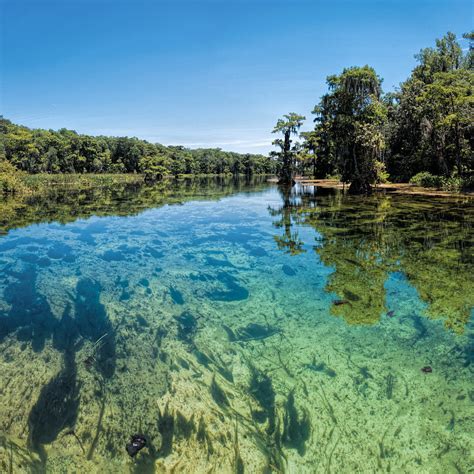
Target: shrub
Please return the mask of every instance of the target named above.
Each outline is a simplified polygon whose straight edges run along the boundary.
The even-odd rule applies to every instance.
[[[410,178],[410,183],[420,186],[427,187],[434,187],[446,191],[455,192],[468,191],[474,189],[474,176],[467,176],[463,177],[457,176],[445,177],[433,175],[428,172],[421,172]]]
[[[375,166],[376,178],[375,180],[376,184],[383,183],[387,183],[389,180],[389,174],[386,170],[386,164],[380,161],[375,161]]]
[[[465,191],[474,191],[474,174],[471,174],[473,175],[463,177],[462,182],[462,190]]]
[[[431,173],[424,171],[426,172],[421,172],[417,174],[410,179],[410,183],[420,186],[426,187],[430,187],[441,188],[443,184],[443,178],[439,176],[433,175]]]
[[[5,160],[0,159],[0,194],[15,193],[24,192],[26,189],[23,182],[22,178],[24,174],[15,168],[12,164]]]
[[[463,186],[463,180],[460,176],[456,176],[454,177],[442,178],[442,189],[446,191],[456,192],[460,192],[462,190]]]

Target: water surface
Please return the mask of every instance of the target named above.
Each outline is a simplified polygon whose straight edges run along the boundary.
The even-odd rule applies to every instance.
[[[203,472],[468,472],[473,460],[473,294],[473,205],[468,200],[383,194],[367,198],[350,197],[338,191],[301,187],[288,190],[264,183],[209,181],[147,187],[122,186],[78,192],[64,191],[25,201],[11,200],[0,203],[0,372],[0,471],[5,472]],[[134,460],[129,458],[124,447],[131,434],[143,433],[150,443]]]

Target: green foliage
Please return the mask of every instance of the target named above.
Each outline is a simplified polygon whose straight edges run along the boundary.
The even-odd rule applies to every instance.
[[[255,174],[273,174],[275,170],[274,162],[268,157],[262,155],[242,154],[215,149],[199,149],[193,150],[178,146],[167,147],[159,144],[153,144],[137,138],[100,136],[96,137],[78,134],[74,131],[63,129],[56,131],[51,130],[31,129],[14,124],[0,117],[0,131],[1,141],[0,155],[17,168],[30,174],[45,173],[145,173],[147,179],[160,179],[165,176],[195,175],[202,174],[245,174],[249,176]]]
[[[386,170],[386,164],[381,161],[375,161],[374,166],[375,164],[375,171],[376,177],[375,181],[377,184],[382,183],[387,183],[389,180],[389,174]]]
[[[278,120],[276,125],[273,130],[273,133],[281,133],[283,138],[274,140],[273,144],[281,148],[279,152],[272,152],[272,156],[277,160],[278,166],[277,170],[280,184],[291,184],[295,170],[296,159],[299,149],[298,144],[292,144],[291,136],[298,133],[298,131],[305,119],[304,116],[294,113],[285,114],[283,118]]]
[[[0,158],[0,195],[10,193],[20,193],[24,191],[25,187],[22,179],[24,175],[16,169],[13,165],[4,159]]]
[[[337,172],[341,174],[342,181],[351,183],[350,191],[355,192],[370,192],[370,185],[378,180],[376,165],[376,161],[381,159],[385,146],[384,128],[387,120],[387,110],[386,105],[381,99],[381,80],[377,75],[374,69],[368,66],[347,68],[339,75],[332,75],[327,78],[329,92],[323,96],[320,102],[314,109],[316,126],[314,137],[307,135],[306,139],[318,137],[322,148],[319,152],[323,161],[332,165],[324,167],[327,174]],[[315,146],[309,144],[309,149]]]
[[[310,170],[314,177],[323,178],[335,174],[340,175],[342,181],[351,183],[350,191],[359,192],[368,192],[371,184],[387,180],[389,175],[395,181],[407,181],[419,173],[424,172],[437,177],[423,181],[450,190],[472,189],[472,176],[474,172],[474,33],[468,33],[463,36],[470,41],[469,51],[464,54],[454,34],[448,32],[443,38],[436,40],[436,48],[424,48],[415,56],[418,61],[410,76],[397,91],[382,96],[381,80],[370,66],[346,68],[340,75],[332,75],[327,78],[328,91],[314,108],[315,128],[310,132],[304,132],[300,165],[302,172]]]
[[[447,177],[449,178],[443,177],[442,180],[442,189],[446,191],[457,192],[463,190],[464,186],[464,179],[458,176]]]
[[[474,189],[474,181],[473,177],[463,177],[454,175],[449,177],[440,176],[434,175],[428,172],[421,172],[410,178],[410,183],[420,186],[426,187],[430,187],[452,192],[468,191]]]
[[[170,163],[166,156],[161,154],[154,154],[143,156],[139,159],[139,168],[140,172],[144,174],[145,180],[149,181],[153,181],[160,180],[169,172]]]
[[[474,74],[472,67],[472,47],[465,56],[454,35],[450,33],[436,41],[436,48],[424,48],[416,57],[419,63],[414,69],[410,77],[401,85],[400,90],[388,97],[390,126],[387,131],[389,145],[387,163],[390,174],[397,180],[407,180],[423,170],[447,178],[456,174],[461,177],[468,175],[473,171],[474,117],[474,104],[473,100]]]
[[[417,174],[410,179],[410,183],[420,186],[426,187],[430,187],[441,188],[442,184],[442,177],[433,175],[429,172],[425,171]]]

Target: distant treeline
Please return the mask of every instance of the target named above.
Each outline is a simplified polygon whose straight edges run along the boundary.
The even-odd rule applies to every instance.
[[[242,154],[224,151],[218,148],[204,149],[190,149],[180,146],[167,146],[151,143],[137,138],[98,136],[85,135],[63,128],[59,130],[30,129],[0,117],[0,159],[5,159],[19,170],[32,174],[39,173],[142,173],[152,178],[159,178],[167,175],[238,174],[250,175],[257,174],[271,174],[275,172],[275,164],[269,157],[255,154]]]
[[[352,192],[369,192],[372,184],[389,179],[393,181],[411,181],[417,184],[455,189],[474,188],[474,32],[463,35],[471,45],[463,50],[454,33],[448,33],[442,38],[437,40],[434,48],[424,48],[415,57],[418,63],[409,76],[394,92],[382,93],[382,80],[370,66],[345,68],[341,73],[327,77],[328,92],[324,94],[314,108],[314,127],[312,131],[301,133],[302,142],[294,142],[290,138],[297,133],[305,118],[292,112],[279,120],[273,132],[283,135],[273,143],[281,149],[273,153],[278,161],[278,172],[281,182],[290,183],[295,173],[318,177],[337,176],[344,182],[350,183]]]

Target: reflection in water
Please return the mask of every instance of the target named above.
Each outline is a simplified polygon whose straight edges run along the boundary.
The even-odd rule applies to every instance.
[[[285,221],[285,238],[278,237],[277,242],[294,242],[297,234],[291,227],[312,226],[320,236],[315,248],[323,263],[335,269],[328,279],[326,289],[341,298],[331,307],[331,314],[343,317],[349,324],[369,324],[377,322],[389,309],[386,305],[386,283],[391,273],[402,272],[427,305],[426,315],[446,318],[446,327],[461,333],[470,317],[474,301],[474,268],[473,237],[474,209],[470,201],[442,200],[433,205],[432,198],[377,195],[369,198],[349,196],[334,190],[317,190],[312,186],[299,186],[293,189],[283,188],[279,189],[284,205],[271,215],[282,215],[281,221],[276,222],[277,228]]]
[[[269,213],[273,216],[281,216],[280,220],[274,222],[274,226],[283,230],[282,235],[277,235],[274,237],[278,247],[280,249],[291,255],[297,255],[303,252],[302,247],[303,243],[300,239],[297,230],[293,229],[292,219],[297,217],[296,211],[300,203],[299,196],[292,192],[292,188],[282,186],[278,188],[282,198],[282,205],[275,209],[276,208],[269,207]]]
[[[221,179],[131,187],[127,186],[79,191],[57,190],[46,196],[1,202],[0,283],[0,472],[210,472],[439,472],[467,472],[474,427],[470,414],[474,393],[472,381],[474,328],[469,318],[472,311],[472,206],[466,201],[385,195],[360,198],[314,188],[279,189],[262,182],[236,182]],[[135,433],[147,437],[147,446],[131,459],[124,448]]]

